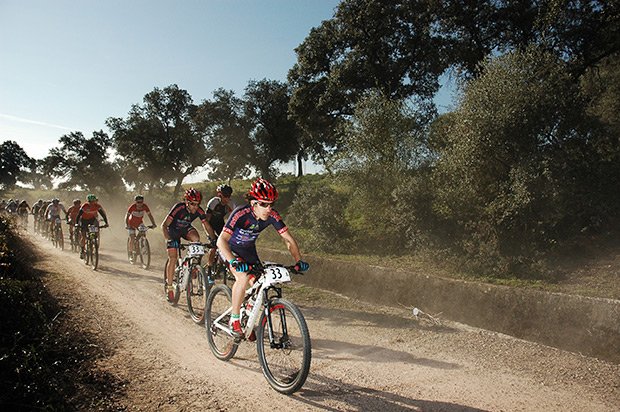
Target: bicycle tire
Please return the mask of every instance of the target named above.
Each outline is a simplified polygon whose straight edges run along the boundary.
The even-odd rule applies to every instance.
[[[59,227],[57,228],[57,232],[56,234],[58,247],[60,250],[64,250],[64,235],[61,227]]]
[[[190,268],[189,281],[188,279],[186,290],[186,297],[188,310],[191,318],[196,324],[200,324],[204,322],[204,318],[206,302],[210,289],[210,284],[208,280],[207,275],[203,267],[198,264],[193,264]]]
[[[137,252],[140,257],[141,264],[144,269],[148,269],[150,265],[151,255],[150,251],[150,247],[147,237],[142,236],[137,243],[138,248]]]
[[[93,270],[97,270],[99,260],[98,247],[98,243],[97,238],[93,238],[92,241],[91,248],[90,265]]]
[[[238,348],[238,344],[230,333],[218,327],[219,326],[227,328],[230,317],[230,312],[228,312],[232,304],[232,295],[231,290],[227,285],[217,284],[211,290],[208,296],[206,307],[205,320],[206,335],[211,349],[216,358],[225,361],[231,359],[235,354]],[[216,319],[221,318],[216,325]]]
[[[269,309],[275,346],[271,345],[269,334],[269,325],[266,314],[262,313],[256,332],[257,351],[262,371],[268,382],[276,391],[286,394],[292,394],[301,388],[307,379],[311,362],[311,343],[307,324],[299,308],[287,299],[281,298],[275,298],[270,302]]]
[[[164,294],[168,302],[173,306],[177,305],[180,297],[180,292],[178,283],[178,279],[176,273],[173,278],[173,285],[175,289],[174,294],[174,299],[170,300],[168,296],[167,283],[167,277],[166,268],[169,261],[169,257],[164,265],[163,272],[163,284]]]

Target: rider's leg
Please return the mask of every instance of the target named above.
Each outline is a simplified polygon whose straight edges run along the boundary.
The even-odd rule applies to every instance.
[[[166,267],[167,283],[168,285],[172,285],[176,264],[178,257],[178,248],[168,248],[167,251],[168,258],[168,262]]]
[[[129,238],[130,238],[128,246],[129,248],[129,252],[132,253],[134,248],[135,239],[136,237],[135,232],[133,233],[135,234],[130,234]],[[129,232],[131,233],[131,231]]]

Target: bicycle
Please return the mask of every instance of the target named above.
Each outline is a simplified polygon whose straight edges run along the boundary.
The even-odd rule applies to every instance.
[[[258,356],[262,371],[268,382],[276,391],[289,395],[300,389],[305,382],[309,372],[311,360],[311,340],[306,322],[299,308],[290,301],[282,297],[281,284],[291,281],[290,272],[297,273],[293,266],[285,266],[275,263],[254,266],[249,273],[257,276],[255,283],[245,292],[245,296],[241,309],[241,322],[244,333],[248,340],[256,341]],[[246,338],[234,338],[229,327],[229,321],[232,308],[231,303],[232,299],[231,290],[227,285],[219,284],[212,288],[207,300],[205,325],[207,338],[211,349],[216,358],[226,361],[234,356],[240,343]]]
[[[155,225],[147,226],[142,223],[137,229],[138,233],[135,237],[133,246],[133,250],[131,253],[129,249],[131,238],[132,237],[128,237],[127,246],[128,259],[131,264],[135,264],[137,261],[138,256],[141,264],[144,269],[148,269],[150,265],[151,255],[150,250],[150,246],[148,240],[146,236],[146,232],[150,229],[154,229],[156,227]]]
[[[107,228],[108,225],[101,226],[93,225],[88,225],[88,231],[86,237],[85,249],[84,260],[86,265],[90,265],[93,270],[97,270],[99,259],[99,255],[98,251],[99,247],[99,243],[98,234],[100,229]]]
[[[164,266],[164,291],[170,304],[175,305],[178,303],[182,289],[186,292],[187,305],[190,316],[195,323],[200,324],[204,321],[205,306],[207,297],[213,282],[207,275],[201,264],[202,257],[205,253],[204,246],[212,247],[210,244],[198,242],[192,242],[185,244],[179,243],[179,255],[183,249],[189,250],[184,258],[179,257],[175,271],[172,285],[175,288],[173,301],[168,299],[166,266],[167,268],[168,260]]]
[[[62,230],[61,220],[60,216],[52,219],[51,224],[52,225],[50,238],[54,247],[64,250],[64,238]]]

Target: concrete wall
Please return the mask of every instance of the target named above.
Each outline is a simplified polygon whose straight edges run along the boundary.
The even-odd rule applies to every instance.
[[[606,360],[620,364],[620,300],[593,298],[493,285],[434,277],[376,266],[357,264],[305,255],[304,259],[311,265],[311,269],[306,276],[295,276],[295,281],[315,287],[340,293],[346,296],[368,302],[397,307],[401,306],[416,307],[429,314],[441,313],[442,318],[493,331]],[[259,251],[262,260],[290,264],[292,259],[288,252],[264,249]]]

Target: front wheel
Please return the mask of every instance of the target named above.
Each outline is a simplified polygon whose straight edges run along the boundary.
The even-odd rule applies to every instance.
[[[62,229],[59,225],[56,231],[56,236],[58,248],[61,250],[64,250],[64,236],[62,230]]]
[[[89,252],[88,250],[89,255],[90,265],[93,270],[96,270],[98,266],[99,257],[98,252],[98,240],[95,238],[90,241],[89,242]]]
[[[257,351],[263,373],[270,385],[279,392],[286,394],[290,394],[300,389],[305,382],[309,372],[311,360],[311,340],[306,322],[298,307],[286,299],[277,298],[272,300],[269,306],[269,315],[262,314],[257,329]],[[270,342],[270,322],[274,340]]]
[[[150,246],[147,238],[143,236],[136,243],[137,249],[138,247],[137,253],[140,257],[141,264],[144,269],[148,269],[150,265],[151,255],[150,250]]]
[[[186,294],[188,310],[193,321],[197,324],[203,323],[207,297],[210,290],[210,284],[208,281],[204,268],[198,264],[195,264],[190,267],[189,279],[187,283]]]
[[[230,333],[229,324],[230,315],[232,308],[232,296],[231,289],[225,285],[219,284],[211,288],[206,304],[205,323],[207,339],[211,349],[216,358],[226,361],[232,358],[235,354],[238,348],[238,344]]]

